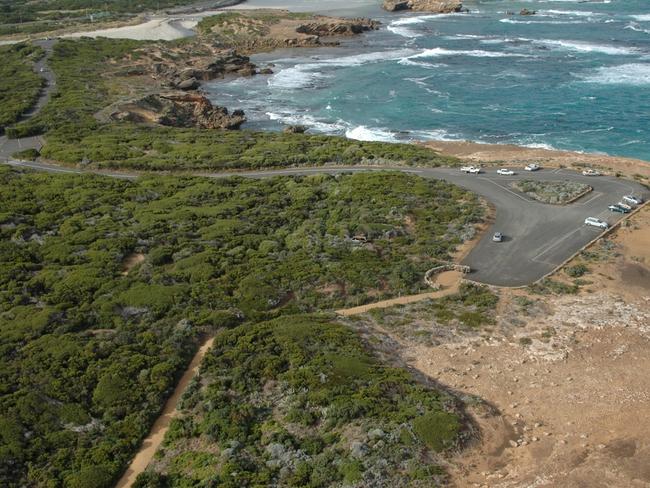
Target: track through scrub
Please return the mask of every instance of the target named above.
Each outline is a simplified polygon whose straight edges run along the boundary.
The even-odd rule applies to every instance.
[[[177,384],[172,395],[165,404],[162,412],[153,425],[149,433],[143,442],[139,450],[128,467],[116,485],[116,488],[128,488],[132,486],[139,474],[145,471],[162,442],[173,418],[177,416],[178,412],[176,408],[181,397],[187,388],[191,380],[198,374],[201,363],[205,355],[212,345],[215,337],[210,337],[202,344],[196,353],[187,369]]]
[[[413,303],[429,299],[441,298],[458,292],[462,275],[462,273],[455,271],[448,271],[440,274],[435,281],[442,286],[441,290],[413,295],[404,296],[350,308],[337,310],[336,313],[343,316],[349,316],[362,314],[374,309],[388,308],[393,306]]]

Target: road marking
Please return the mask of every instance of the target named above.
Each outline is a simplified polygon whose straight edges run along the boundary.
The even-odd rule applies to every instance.
[[[582,203],[581,203],[578,205],[584,206],[603,195],[605,195],[604,194],[600,192],[596,192],[593,196],[586,201]]]
[[[490,182],[508,192],[520,199],[528,203],[534,203],[534,201],[523,197],[517,193],[498,183],[489,178],[485,177],[480,177],[478,178]]]
[[[563,242],[577,232],[581,231],[583,228],[579,227],[574,230],[568,234],[557,240],[553,242],[542,251],[532,258],[532,261],[542,262],[544,261],[538,261],[539,257],[545,254],[558,245]]]

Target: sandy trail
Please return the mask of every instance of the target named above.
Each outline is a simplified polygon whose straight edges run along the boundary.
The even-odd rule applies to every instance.
[[[442,289],[437,291],[405,296],[386,300],[350,308],[337,310],[336,313],[343,316],[349,316],[362,314],[374,309],[386,308],[398,305],[402,305],[416,302],[428,299],[434,299],[457,293],[460,285],[462,273],[457,271],[450,271],[439,274],[435,282],[440,284]]]
[[[157,418],[148,435],[144,440],[140,449],[123,475],[116,485],[116,488],[127,488],[132,486],[138,475],[146,469],[163,440],[166,433],[173,418],[177,416],[178,412],[176,408],[180,398],[185,391],[191,380],[198,374],[201,362],[213,343],[215,337],[211,337],[202,344],[192,360],[189,366],[176,386],[172,395],[167,401],[160,416]]]
[[[132,269],[139,264],[145,261],[145,256],[140,253],[135,253],[128,256],[123,260],[122,265],[123,268],[122,273],[123,276],[127,276]]]

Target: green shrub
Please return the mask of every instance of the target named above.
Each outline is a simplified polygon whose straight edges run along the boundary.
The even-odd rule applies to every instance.
[[[588,272],[589,268],[585,264],[581,263],[573,266],[568,266],[570,267],[565,268],[565,273],[569,276],[573,278],[578,278],[582,276]]]

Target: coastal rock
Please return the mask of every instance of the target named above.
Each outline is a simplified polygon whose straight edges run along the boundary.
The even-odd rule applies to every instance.
[[[340,20],[332,22],[313,22],[299,25],[296,29],[298,33],[316,36],[332,37],[337,36],[351,36],[360,34],[367,31],[378,30],[380,23],[371,19],[359,18],[361,19]]]
[[[237,109],[230,114],[225,107],[215,106],[204,96],[195,94],[179,93],[149,95],[139,100],[122,105],[117,112],[110,115],[113,120],[126,121],[141,123],[153,123],[167,126],[191,128],[192,127],[212,129],[238,129],[246,119],[243,111]]]
[[[407,10],[437,13],[447,13],[462,12],[463,10],[462,2],[455,0],[384,0],[383,8],[388,11],[394,11]]]
[[[307,127],[302,125],[289,125],[285,127],[284,127],[283,131],[284,133],[293,134],[304,133],[307,129]]]
[[[177,88],[181,90],[193,90],[197,89],[200,85],[197,79],[193,77],[190,78],[185,80],[184,80],[179,83],[178,82]]]
[[[241,55],[233,50],[225,50],[218,53],[213,57],[190,60],[193,66],[178,67],[180,63],[176,59],[168,62],[160,62],[152,64],[152,76],[164,78],[170,87],[183,90],[196,90],[202,82],[224,77],[228,75],[251,76],[257,74],[256,66],[250,62],[249,57]]]
[[[532,15],[536,15],[537,12],[533,10],[530,10],[526,8],[524,8],[520,10],[520,15],[525,16]]]

